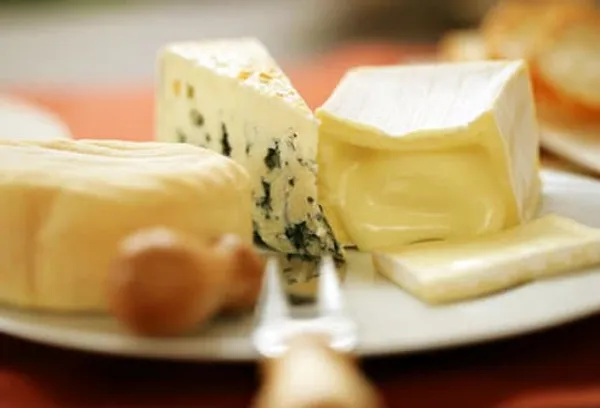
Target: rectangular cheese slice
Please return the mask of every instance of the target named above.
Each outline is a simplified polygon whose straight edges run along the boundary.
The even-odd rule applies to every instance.
[[[247,242],[252,242],[252,209],[250,180],[246,171],[232,160],[208,150],[193,146],[164,143],[141,143],[117,141],[56,140],[41,142],[0,141],[0,277],[0,301],[16,306],[67,311],[107,311],[105,279],[121,239],[141,228],[165,227],[202,239],[212,239],[226,233],[236,234]]]
[[[258,239],[274,250],[303,257],[331,254],[342,260],[342,251],[321,209],[317,192],[316,167],[318,123],[304,101],[261,43],[253,39],[233,39],[170,44],[162,49],[159,56],[159,78],[156,106],[156,138],[161,141],[184,142],[208,148],[230,157],[243,166],[250,173],[253,190],[254,212],[254,229]]]
[[[536,212],[540,196],[538,127],[528,72],[524,62],[485,61],[354,69],[347,73],[330,98],[316,113],[321,121],[319,147],[319,195],[326,214],[337,236],[346,244],[353,244],[366,251],[430,240],[446,240],[492,233],[528,221]]]
[[[600,230],[587,227],[569,219],[554,215],[548,215],[523,225],[473,240],[449,243],[436,242],[413,245],[397,251],[376,253],[373,257],[376,270],[410,293],[428,303],[440,303],[461,300],[485,295],[531,281],[567,272],[573,272],[600,263]]]

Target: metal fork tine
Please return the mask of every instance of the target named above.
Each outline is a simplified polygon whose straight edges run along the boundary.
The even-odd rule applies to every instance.
[[[323,316],[344,314],[344,303],[338,276],[334,262],[330,256],[327,256],[322,259],[319,271],[320,272],[318,284],[317,306],[319,314]]]
[[[267,261],[264,279],[259,301],[257,307],[259,308],[257,314],[261,324],[266,325],[276,324],[282,321],[289,320],[290,312],[285,292],[281,282],[278,258],[272,257]]]
[[[319,271],[317,301],[319,316],[310,318],[294,318],[289,315],[287,299],[280,282],[278,261],[269,259],[265,272],[264,283],[259,305],[263,310],[257,310],[260,322],[253,332],[251,341],[266,363],[263,372],[263,385],[252,406],[263,408],[335,406],[369,408],[378,408],[382,406],[375,390],[360,372],[360,368],[349,354],[356,348],[358,342],[357,325],[344,311],[342,294],[335,266],[330,256],[321,260]]]

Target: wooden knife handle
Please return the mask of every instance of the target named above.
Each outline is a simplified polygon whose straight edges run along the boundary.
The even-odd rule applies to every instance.
[[[265,360],[263,366],[263,383],[254,404],[254,408],[382,408],[383,404],[377,392],[362,374],[352,356],[341,354],[331,349],[324,338],[315,336],[304,335],[298,337],[291,341],[287,352],[281,357]]]

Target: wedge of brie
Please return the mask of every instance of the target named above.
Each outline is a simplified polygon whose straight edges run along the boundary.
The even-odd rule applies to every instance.
[[[440,303],[482,296],[541,278],[573,271],[600,263],[600,231],[577,223],[572,220],[554,215],[548,215],[523,225],[473,240],[449,243],[426,243],[409,246],[397,251],[372,255],[377,270],[411,294],[429,303]]]
[[[120,240],[140,228],[165,227],[203,239],[210,239],[226,233],[235,234],[250,243],[252,239],[252,212],[250,179],[245,170],[230,159],[205,149],[182,144],[71,140],[56,140],[50,141],[0,141],[0,283],[0,301],[19,306],[66,311],[105,311],[106,307],[105,279]]]
[[[347,73],[330,98],[316,113],[321,122],[318,159],[319,169],[319,197],[336,235],[346,244],[356,244],[359,249],[369,251],[384,247],[396,247],[421,241],[455,239],[493,233],[529,220],[536,212],[540,195],[538,126],[527,68],[524,62],[486,61],[355,69]]]

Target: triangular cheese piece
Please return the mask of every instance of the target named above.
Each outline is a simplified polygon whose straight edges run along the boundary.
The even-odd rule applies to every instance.
[[[269,248],[286,253],[307,256],[320,256],[328,253],[342,259],[342,252],[323,214],[317,195],[316,166],[318,123],[309,108],[262,44],[253,38],[170,44],[162,50],[159,57],[159,80],[157,94],[157,139],[161,141],[184,142],[212,149],[230,157],[245,167],[252,177],[255,233]]]

